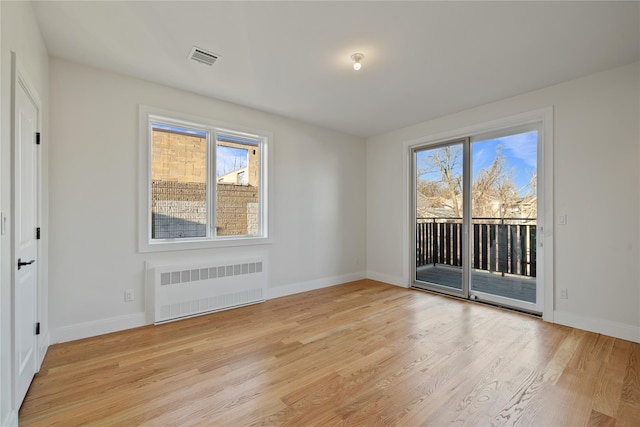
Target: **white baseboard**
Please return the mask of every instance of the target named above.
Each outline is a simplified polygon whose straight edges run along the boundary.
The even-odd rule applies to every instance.
[[[18,425],[18,419],[17,412],[12,410],[5,418],[2,422],[1,426],[4,427],[17,427]]]
[[[405,288],[409,287],[406,282],[406,281],[403,277],[390,275],[385,274],[369,270],[367,270],[366,274],[366,278]]]
[[[142,312],[123,316],[61,327],[51,329],[51,343],[61,343],[124,330],[147,325],[146,313]]]
[[[561,311],[555,311],[553,319],[555,323],[609,336],[635,342],[640,344],[640,326],[636,326],[612,321],[579,315]]]
[[[365,278],[365,272],[357,272],[349,274],[329,277],[284,286],[272,287],[267,289],[267,299],[271,299],[295,294],[333,286],[363,279]]]

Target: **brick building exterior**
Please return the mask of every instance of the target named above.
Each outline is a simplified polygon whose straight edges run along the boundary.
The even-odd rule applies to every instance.
[[[207,209],[206,196],[207,166],[206,137],[166,130],[153,129],[152,176],[152,237],[157,238],[206,237]],[[240,143],[220,140],[216,145],[247,150],[247,165],[245,169],[246,182],[217,182],[216,223],[217,235],[222,236],[257,234],[259,225],[258,185],[259,181],[259,146],[249,146]]]

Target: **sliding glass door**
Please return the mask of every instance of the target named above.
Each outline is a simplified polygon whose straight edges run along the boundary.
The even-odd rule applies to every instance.
[[[537,280],[538,238],[538,160],[541,143],[541,133],[538,124],[530,124],[477,135],[440,144],[419,146],[412,149],[413,165],[413,195],[415,262],[412,270],[414,287],[442,292],[464,298],[475,299],[532,312],[540,312],[541,291]]]
[[[465,274],[464,267],[467,256],[467,243],[464,232],[465,228],[464,217],[465,206],[464,152],[469,140],[453,141],[440,146],[420,148],[414,151],[415,189],[414,196],[416,257],[414,273],[415,282],[429,284],[430,287],[460,296],[467,296],[468,292],[465,286]]]
[[[472,257],[470,289],[471,295],[489,301],[535,311],[536,300],[537,216],[537,167],[539,131],[534,125],[476,136],[471,139],[472,214]]]

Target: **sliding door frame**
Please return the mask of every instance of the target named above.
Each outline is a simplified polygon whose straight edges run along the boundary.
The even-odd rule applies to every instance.
[[[413,261],[411,265],[411,287],[416,287],[416,281],[417,270],[415,258],[415,243],[417,239],[416,225],[417,221],[417,183],[417,163],[416,158],[419,151],[429,150],[458,145],[462,145],[462,234],[461,239],[462,246],[461,251],[463,268],[462,269],[462,287],[461,292],[454,288],[429,282],[420,282],[419,288],[430,290],[468,299],[470,295],[470,289],[468,285],[470,276],[470,269],[466,267],[471,255],[470,239],[468,238],[471,223],[469,198],[470,194],[470,138],[467,136],[436,143],[417,144],[411,147],[411,177],[410,184],[412,216],[410,220],[412,224],[410,239],[413,243]]]
[[[416,235],[415,226],[416,209],[415,202],[415,173],[414,159],[416,148],[433,148],[476,135],[493,132],[502,129],[536,123],[540,123],[541,141],[538,148],[538,172],[540,185],[538,189],[538,218],[540,222],[537,235],[539,252],[537,271],[537,282],[540,289],[537,293],[538,308],[544,320],[553,322],[554,303],[553,244],[554,224],[553,201],[553,106],[540,109],[461,128],[421,137],[404,143],[405,154],[404,159],[405,183],[405,225],[404,229],[405,251],[404,256],[407,267],[405,275],[407,288],[415,285],[415,239]],[[463,177],[464,185],[463,191],[470,191],[470,176]],[[466,241],[469,231],[469,223],[463,226]],[[466,258],[470,257],[470,244],[465,250]],[[466,202],[462,209],[471,209],[470,204]],[[470,221],[470,212],[465,212],[466,221]],[[454,294],[465,298],[469,297],[461,294]],[[470,278],[463,277],[467,284]],[[469,153],[465,153],[465,158],[469,158]]]
[[[538,172],[543,165],[541,160],[544,137],[543,136],[542,121],[537,121],[520,125],[498,129],[485,133],[477,134],[470,136],[470,148],[475,143],[502,137],[506,137],[532,131],[536,131],[536,165],[537,183],[536,196],[537,200],[536,219],[536,235],[543,235],[544,225],[544,216],[540,213],[544,211],[544,174]],[[532,303],[524,300],[511,299],[497,294],[483,292],[473,288],[472,277],[470,277],[469,286],[469,292],[471,299],[476,299],[498,305],[525,311],[535,314],[541,314],[542,301],[544,301],[544,280],[535,276],[536,286],[536,302]],[[542,237],[541,240],[536,241],[537,252],[542,258],[544,255],[544,241]],[[471,214],[470,221],[471,223],[474,219]],[[474,267],[470,266],[468,270],[472,271]],[[471,239],[475,239],[472,232]],[[473,247],[470,252],[473,253]]]

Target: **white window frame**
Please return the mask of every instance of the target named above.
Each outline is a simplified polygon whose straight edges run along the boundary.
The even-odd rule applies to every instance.
[[[138,249],[139,253],[213,248],[265,244],[272,243],[271,230],[273,229],[269,205],[273,156],[273,136],[270,132],[222,122],[210,119],[148,106],[139,105],[139,161],[138,192]],[[208,173],[207,186],[207,206],[210,226],[205,237],[189,238],[151,239],[151,178],[152,166],[151,162],[152,138],[151,124],[159,122],[207,132],[208,155],[207,162]],[[260,215],[259,235],[217,236],[211,228],[215,228],[215,157],[217,134],[232,134],[260,141],[260,183],[259,187]]]

